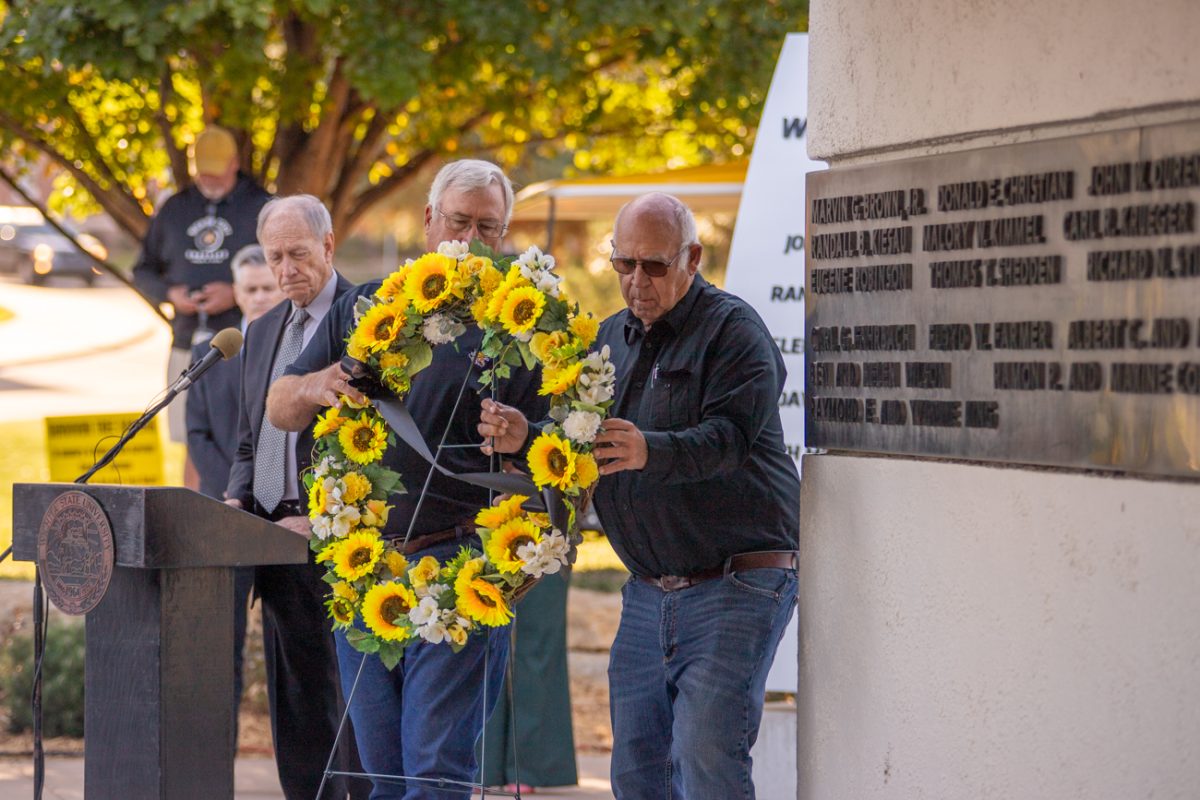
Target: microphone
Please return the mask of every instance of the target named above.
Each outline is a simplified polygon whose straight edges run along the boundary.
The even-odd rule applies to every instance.
[[[210,340],[210,350],[198,361],[193,363],[179,378],[171,388],[176,393],[184,391],[197,380],[219,360],[228,360],[238,353],[242,346],[243,336],[237,328],[226,328],[214,335]]]

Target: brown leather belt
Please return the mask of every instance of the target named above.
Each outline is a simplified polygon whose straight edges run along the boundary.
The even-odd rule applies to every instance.
[[[468,536],[476,532],[473,524],[461,523],[454,527],[410,538],[407,542],[400,540],[396,544],[403,555],[408,556],[434,545],[447,541]]]
[[[706,581],[721,577],[730,572],[767,568],[798,569],[798,553],[794,551],[761,551],[734,555],[725,561],[724,565],[685,576],[666,575],[657,577],[638,576],[640,581],[657,587],[666,592],[682,590]]]

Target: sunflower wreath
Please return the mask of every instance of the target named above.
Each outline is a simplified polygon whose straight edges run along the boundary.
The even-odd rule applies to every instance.
[[[379,532],[388,519],[390,495],[404,491],[400,475],[384,466],[382,457],[396,436],[372,404],[356,405],[344,397],[316,420],[314,466],[304,477],[313,532],[310,543],[332,589],[326,604],[335,629],[345,629],[348,641],[361,652],[376,653],[390,670],[412,642],[445,643],[457,651],[482,628],[506,625],[512,618],[514,598],[531,582],[568,564],[579,538],[576,513],[599,475],[592,444],[614,396],[615,371],[607,350],[588,352],[598,333],[598,322],[567,297],[551,257],[533,246],[519,257],[498,257],[479,243],[442,243],[436,251],[409,262],[385,279],[373,296],[358,298],[355,325],[347,340],[347,354],[365,365],[385,390],[402,401],[417,374],[431,363],[434,346],[452,344],[472,324],[484,331],[480,351],[488,359],[479,380],[485,388],[509,377],[513,366],[543,367],[540,394],[550,396],[550,421],[528,449],[528,472],[538,489],[556,488],[566,506],[566,531],[552,526],[551,515],[523,509],[528,497],[517,493],[495,506],[481,509],[474,520],[484,549],[463,548],[447,563],[428,556],[413,564]]]

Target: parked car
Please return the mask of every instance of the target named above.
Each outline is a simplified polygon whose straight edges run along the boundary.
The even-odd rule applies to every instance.
[[[0,271],[18,273],[25,282],[31,285],[42,285],[49,276],[69,275],[81,278],[90,287],[102,273],[88,254],[79,250],[69,239],[48,223],[37,209],[29,207],[0,207]],[[76,234],[72,229],[72,233],[86,250],[103,261],[107,256],[107,251],[99,240],[88,234]]]

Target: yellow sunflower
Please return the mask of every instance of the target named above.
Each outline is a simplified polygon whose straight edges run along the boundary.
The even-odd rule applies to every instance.
[[[359,321],[355,333],[361,335],[363,344],[369,352],[380,352],[386,350],[395,340],[405,323],[405,316],[400,306],[389,303],[381,303],[371,307]]]
[[[576,479],[581,489],[586,489],[594,483],[599,477],[598,465],[594,457],[589,453],[579,453],[576,457],[575,467],[576,471]]]
[[[496,528],[508,521],[521,515],[521,505],[529,499],[526,495],[514,494],[509,498],[492,507],[485,508],[479,511],[475,519],[476,525],[483,528],[490,529]]]
[[[508,294],[517,288],[532,287],[531,283],[522,275],[518,266],[513,265],[500,283],[490,294],[485,317],[490,321],[497,321],[500,317]]]
[[[423,314],[435,310],[452,297],[458,282],[457,263],[453,258],[436,253],[429,253],[414,261],[404,283],[405,294],[417,311]]]
[[[333,596],[346,600],[350,602],[354,602],[358,600],[359,594],[357,590],[349,583],[339,581],[331,587]]]
[[[575,386],[581,374],[583,367],[583,361],[578,361],[560,368],[548,368],[543,371],[543,378],[542,385],[539,390],[539,395],[559,395],[563,394]]]
[[[327,495],[324,485],[324,481],[317,478],[309,489],[308,496],[308,510],[310,518],[324,513],[326,509]]]
[[[417,565],[411,568],[408,573],[410,582],[414,588],[423,588],[429,585],[438,576],[440,569],[440,565],[437,559],[432,556],[424,556]]]
[[[412,637],[412,631],[406,614],[418,604],[412,591],[400,582],[378,583],[368,591],[363,603],[362,612],[364,621],[369,629],[381,638],[390,641],[400,641]]]
[[[589,312],[572,318],[569,323],[570,331],[581,340],[583,348],[586,350],[595,340],[598,333],[599,321],[593,317]]]
[[[329,543],[318,552],[315,558],[316,564],[324,563],[332,560],[342,543],[340,540]]]
[[[326,606],[331,617],[341,626],[348,626],[354,623],[355,617],[355,610],[352,602],[340,597],[334,596],[326,601]]]
[[[477,558],[467,562],[459,572],[455,580],[454,590],[457,597],[456,607],[466,617],[486,625],[494,627],[506,624],[513,616],[499,589],[485,579],[477,577],[483,566],[483,559]]]
[[[346,581],[357,580],[371,573],[383,553],[384,545],[375,529],[365,528],[352,533],[342,541],[333,555],[334,569],[337,576]]]
[[[541,316],[546,303],[546,296],[536,288],[531,286],[515,288],[507,294],[503,303],[499,317],[499,322],[507,332],[514,335],[531,331]]]
[[[313,434],[314,438],[319,438],[333,432],[337,431],[345,420],[340,414],[340,408],[336,407],[331,407],[323,413],[319,415],[313,429]]]
[[[411,269],[411,264],[406,264],[395,271],[381,282],[380,286],[375,293],[375,297],[384,300],[392,300],[396,298],[404,297],[404,283]]]
[[[543,433],[534,442],[529,451],[528,462],[534,483],[540,487],[551,485],[564,490],[569,488],[575,475],[577,454],[573,450],[569,441],[551,433]]]
[[[390,550],[385,553],[384,557],[388,568],[394,578],[400,579],[408,567],[408,562],[402,553],[394,550]]]
[[[363,418],[343,424],[339,429],[338,436],[342,449],[347,458],[360,464],[369,464],[380,459],[386,447],[387,431],[380,421]]]
[[[541,531],[532,522],[524,518],[511,519],[494,529],[488,539],[486,550],[488,557],[498,570],[504,573],[516,573],[525,563],[516,553],[517,549],[524,544],[535,543],[541,541]]]
[[[345,488],[342,499],[347,504],[353,504],[366,497],[371,493],[373,487],[370,480],[363,474],[356,472],[347,472],[342,478]]]

